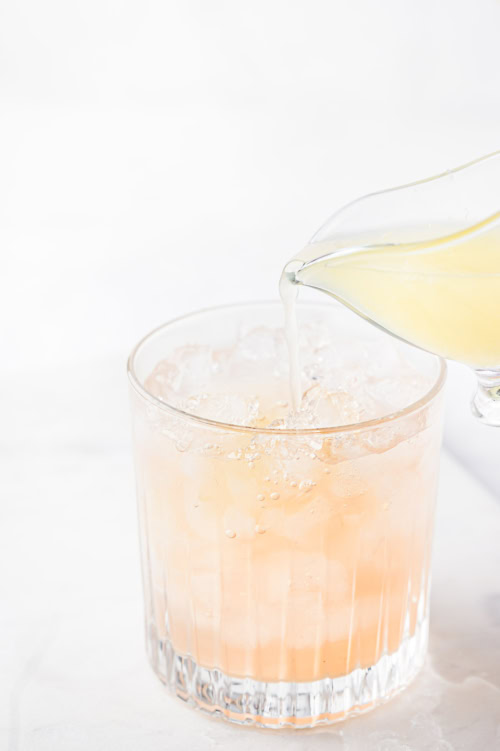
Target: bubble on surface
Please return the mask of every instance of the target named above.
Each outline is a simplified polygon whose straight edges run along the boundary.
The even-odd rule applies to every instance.
[[[299,484],[299,489],[305,493],[309,492],[316,483],[313,480],[309,479],[303,479]]]
[[[236,394],[212,394],[205,393],[189,398],[185,404],[185,410],[200,417],[223,423],[239,425],[253,425],[259,410],[259,403],[257,398],[253,397],[249,398]]]
[[[245,459],[249,462],[253,462],[258,461],[261,457],[260,453],[256,452],[247,452],[245,455]]]
[[[202,453],[207,456],[220,456],[222,452],[222,448],[220,445],[211,443],[205,443],[201,448]]]

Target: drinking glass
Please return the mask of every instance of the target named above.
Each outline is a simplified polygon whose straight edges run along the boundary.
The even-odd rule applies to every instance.
[[[203,418],[159,399],[146,384],[156,364],[184,345],[203,352],[234,346],[248,330],[283,330],[283,312],[280,303],[257,303],[214,308],[175,319],[145,337],[131,353],[129,364],[143,575],[147,650],[153,670],[172,692],[191,705],[238,723],[272,727],[309,727],[333,722],[375,707],[408,685],[423,663],[427,647],[431,547],[441,436],[442,397],[446,366],[439,358],[388,337],[336,303],[298,305],[299,327],[329,320],[349,342],[351,362],[363,357],[367,341],[375,352],[380,342],[407,349],[426,385],[414,400],[373,420],[326,428],[247,427]],[[257,385],[242,371],[240,387],[252,391]],[[253,363],[254,371],[265,354],[258,348]],[[392,378],[398,377],[396,359]]]

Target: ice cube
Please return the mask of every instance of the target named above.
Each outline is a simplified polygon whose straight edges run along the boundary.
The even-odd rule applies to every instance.
[[[305,391],[303,397],[301,410],[314,415],[314,423],[316,427],[334,427],[356,423],[363,417],[363,411],[354,396],[343,390],[339,390],[334,392],[329,391],[319,384],[315,384]]]
[[[392,340],[354,338],[346,331],[334,331],[320,321],[299,327],[302,370],[302,384],[306,386],[300,410],[294,413],[291,408],[288,378],[288,355],[283,330],[258,326],[244,331],[236,341],[218,349],[190,344],[175,350],[169,359],[158,364],[145,383],[149,391],[160,398],[191,413],[214,420],[233,424],[299,430],[306,428],[333,428],[378,418],[401,409],[419,398],[429,385],[401,344]]]
[[[303,324],[300,329],[302,348],[307,352],[316,353],[331,346],[335,338],[335,333],[326,322],[320,320],[309,323]]]
[[[172,359],[178,370],[178,376],[175,382],[175,389],[181,396],[188,396],[205,389],[210,385],[210,381],[217,372],[219,368],[219,364],[215,358],[213,349],[207,346],[187,345],[175,351]]]
[[[177,385],[181,377],[179,369],[175,363],[165,360],[158,363],[145,382],[145,387],[150,393],[166,402],[170,402],[173,393],[175,393]]]
[[[200,417],[229,424],[245,426],[252,426],[259,417],[259,400],[255,397],[246,397],[236,394],[217,394],[201,393],[187,398],[183,403],[183,410]]]
[[[239,341],[235,349],[234,354],[235,358],[242,357],[248,360],[257,361],[272,359],[277,359],[278,339],[283,337],[283,333],[263,326],[252,329],[244,334]]]

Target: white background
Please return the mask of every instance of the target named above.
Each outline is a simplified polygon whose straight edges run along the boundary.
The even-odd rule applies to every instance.
[[[13,597],[30,628],[12,627],[18,645],[5,653],[22,655],[49,591],[54,603],[71,590],[71,556],[87,557],[109,575],[114,563],[112,548],[106,551],[104,530],[120,529],[120,513],[134,529],[125,361],[131,347],[144,333],[172,317],[202,306],[248,299],[275,298],[281,266],[337,207],[362,194],[433,174],[500,148],[500,0],[197,0],[17,0],[0,2],[0,279],[2,492],[1,519],[3,563],[1,591]],[[464,369],[453,365],[445,436],[448,447],[500,499],[500,433],[472,423],[467,404],[474,381]],[[38,595],[30,602],[20,603],[27,582]],[[101,459],[98,489],[91,482]],[[21,737],[9,735],[10,751]],[[83,571],[78,586],[86,588]]]
[[[277,278],[284,262],[338,206],[364,193],[426,176],[500,148],[500,0],[381,0],[297,0],[122,2],[107,0],[21,0],[0,5],[0,213],[2,372],[10,379],[2,397],[20,413],[27,398],[24,373],[39,398],[50,403],[56,383],[45,393],[38,393],[39,371],[74,381],[74,397],[84,397],[77,367],[104,360],[123,363],[133,343],[147,331],[171,317],[201,306],[247,299],[277,297]],[[500,450],[499,437],[469,421],[466,407],[474,381],[457,367],[446,440],[500,494],[500,482],[490,468]],[[122,369],[107,384],[118,391],[124,383]],[[29,428],[20,421],[20,440]],[[6,440],[13,438],[9,422]]]

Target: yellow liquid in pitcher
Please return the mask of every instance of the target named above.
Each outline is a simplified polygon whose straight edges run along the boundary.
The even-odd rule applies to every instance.
[[[309,262],[295,274],[299,283],[326,291],[390,332],[424,349],[478,368],[497,368],[500,363],[500,227],[492,226],[496,216],[481,225],[431,241],[393,245],[382,245],[335,255],[327,242],[312,243],[301,254]]]

